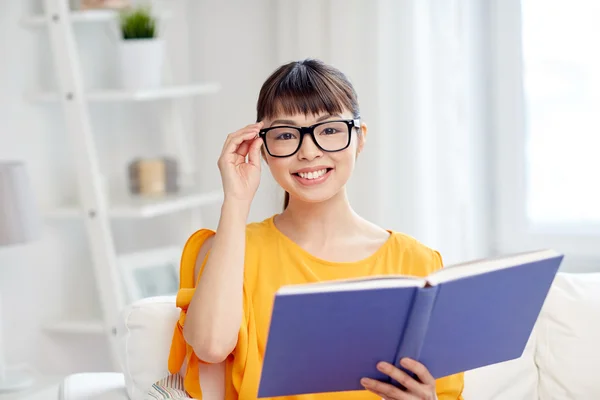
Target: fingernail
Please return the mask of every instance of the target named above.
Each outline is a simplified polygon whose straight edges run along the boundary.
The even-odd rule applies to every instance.
[[[363,386],[369,386],[370,382],[370,379],[366,378],[362,378],[361,381],[360,381]]]
[[[379,362],[377,365],[377,369],[381,371],[384,371],[387,367],[387,363],[383,362]]]
[[[411,364],[411,360],[407,358],[402,358],[404,359],[401,359],[400,363],[401,365],[406,367],[410,365]]]

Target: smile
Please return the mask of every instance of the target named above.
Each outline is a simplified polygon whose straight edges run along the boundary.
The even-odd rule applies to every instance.
[[[325,181],[331,174],[332,168],[324,168],[315,171],[305,172],[298,172],[292,174],[298,182],[306,186],[311,185],[319,184]]]

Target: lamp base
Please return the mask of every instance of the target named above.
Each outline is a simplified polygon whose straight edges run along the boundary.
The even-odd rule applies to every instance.
[[[34,385],[35,380],[32,374],[26,371],[15,369],[6,368],[4,380],[0,380],[0,393],[16,391],[24,390]]]

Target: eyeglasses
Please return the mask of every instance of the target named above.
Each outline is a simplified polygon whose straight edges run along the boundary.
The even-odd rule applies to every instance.
[[[345,149],[350,145],[352,129],[360,127],[360,120],[358,119],[327,121],[318,123],[308,127],[278,126],[263,129],[258,133],[262,139],[268,154],[274,157],[288,157],[294,155],[300,149],[305,135],[309,134],[318,148],[325,152],[337,152]]]

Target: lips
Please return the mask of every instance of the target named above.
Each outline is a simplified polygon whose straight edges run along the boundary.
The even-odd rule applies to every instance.
[[[316,168],[304,169],[292,174],[297,181],[303,185],[307,186],[319,184],[325,181],[331,174],[333,168],[325,167],[318,167]]]

